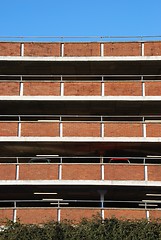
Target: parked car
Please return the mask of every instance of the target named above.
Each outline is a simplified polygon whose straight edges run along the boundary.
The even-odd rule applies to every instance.
[[[125,158],[121,157],[123,158],[115,157],[113,158],[112,158],[108,161],[111,163],[130,163],[130,160],[127,158]]]
[[[31,158],[29,161],[29,163],[49,163],[52,161],[50,159],[44,158],[40,158],[34,157],[36,158]]]

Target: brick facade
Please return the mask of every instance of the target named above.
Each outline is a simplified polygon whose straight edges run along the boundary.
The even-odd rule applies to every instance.
[[[62,179],[65,180],[100,180],[101,178],[100,173],[101,175],[101,171],[99,163],[98,165],[91,164],[93,165],[79,164],[64,164],[63,166]]]
[[[88,122],[84,123],[86,122],[73,122],[75,123],[70,122],[64,122],[63,125],[63,136],[66,137],[98,137],[100,136],[100,123]]]
[[[131,165],[127,163],[122,165],[120,164],[116,166],[115,164],[111,165],[105,165],[105,180],[144,180],[144,166],[135,165]]]
[[[16,166],[11,164],[0,164],[0,180],[15,180],[16,178]]]
[[[15,43],[1,42],[0,45],[0,56],[20,56],[20,43]]]
[[[17,82],[0,82],[0,96],[14,96],[19,95],[20,91],[20,84]]]
[[[151,181],[161,181],[161,166],[159,165],[149,165],[148,168],[148,180]]]
[[[78,222],[82,219],[85,218],[92,218],[93,216],[100,215],[100,210],[98,209],[84,209],[86,208],[82,209],[71,208],[67,209],[62,209],[61,212],[61,220],[72,220]]]
[[[24,136],[39,136],[39,137],[43,136],[54,137],[59,136],[59,123],[57,122],[23,122],[21,128],[21,135]]]
[[[9,209],[5,208],[6,209],[0,209],[0,224],[2,224],[3,225],[6,221],[7,219],[12,221],[13,219],[13,209]]]
[[[24,95],[29,96],[47,96],[45,95],[54,96],[59,96],[60,94],[60,83],[56,82],[26,82],[23,84],[24,92],[23,90]]]
[[[0,136],[18,136],[18,123],[16,122],[0,122]]]
[[[43,57],[52,56],[60,56],[60,44],[58,43],[25,43],[24,48],[24,55],[27,56],[45,56]]]
[[[94,215],[110,218],[114,216],[118,218],[136,219],[147,218],[149,213],[150,219],[160,217],[161,211],[137,207],[132,208],[136,203],[130,206],[122,207],[120,199],[138,199],[137,204],[147,197],[145,189],[152,190],[145,184],[149,181],[161,182],[161,166],[152,162],[146,165],[135,157],[142,156],[143,161],[147,155],[160,152],[159,146],[161,131],[159,103],[161,94],[160,64],[159,60],[144,56],[161,56],[161,42],[54,42],[27,42],[17,43],[1,42],[0,47],[0,54],[2,61],[2,74],[0,78],[1,117],[0,124],[0,148],[3,156],[4,150],[10,156],[16,159],[14,163],[6,163],[10,160],[1,158],[0,169],[1,190],[8,185],[6,180],[10,180],[8,184],[11,190],[6,196],[10,199],[16,200],[25,198],[29,192],[28,198],[32,198],[32,205],[36,204],[35,198],[40,200],[38,207],[0,208],[0,218],[20,219],[22,223],[41,223],[52,220],[73,220],[78,222],[83,218],[90,218]],[[62,207],[55,206],[51,208],[50,202],[48,208],[42,200],[44,196],[52,197],[52,192],[63,201],[69,200],[68,206]],[[129,158],[134,156],[134,163],[115,164],[109,163],[111,153],[117,156],[129,154]],[[51,163],[29,163],[30,156],[35,157],[42,152],[51,158]],[[110,200],[118,197],[116,207],[107,207]],[[135,196],[133,187],[138,188],[139,194]],[[23,157],[22,162],[16,162],[21,153]],[[11,75],[14,69],[20,74]],[[125,195],[121,193],[119,184],[120,183]],[[22,188],[16,192],[16,186]],[[43,189],[43,193],[34,194]],[[141,189],[140,181],[145,186]],[[1,199],[5,199],[3,191]],[[102,206],[105,199],[106,207]],[[100,192],[105,190],[105,196]],[[94,201],[89,208],[90,201]],[[83,199],[89,199],[86,203]],[[152,79],[151,72],[155,78]],[[153,110],[153,99],[155,104]],[[46,194],[45,190],[51,192]]]
[[[142,56],[142,44],[138,42],[106,42],[102,43],[104,46],[103,56]],[[24,56],[40,56],[45,57],[56,56],[61,56],[62,48],[61,43],[28,42],[24,42]],[[101,44],[96,42],[91,42],[93,43],[88,42],[80,43],[72,42],[74,43],[64,43],[64,56],[101,56]],[[1,42],[0,45],[0,56],[21,56],[21,43]],[[161,56],[161,42],[144,42],[144,56]]]
[[[105,218],[108,218],[115,217],[119,219],[133,219],[133,220],[137,219],[141,219],[146,218],[146,214],[145,210],[128,209],[122,209],[124,210],[116,209],[107,209],[109,210],[105,210]]]
[[[104,56],[140,56],[141,54],[141,44],[139,43],[131,43],[129,42],[125,43],[127,42],[122,43],[118,42],[119,43],[105,43],[104,46]]]
[[[105,137],[141,137],[143,135],[142,130],[142,124],[140,123],[131,123],[125,122],[127,123],[117,122],[114,123],[110,122],[105,122]]]
[[[44,223],[50,221],[57,221],[57,209],[49,208],[50,209],[38,208],[28,208],[26,209],[18,209],[17,212],[17,218],[22,222],[20,223],[27,224],[37,224]]]
[[[67,96],[101,96],[101,83],[87,82],[82,83],[80,82],[65,82],[64,85],[64,95]]]
[[[156,122],[152,123],[147,123],[146,126],[147,137],[160,137],[161,135],[161,124]]]
[[[161,42],[145,42],[144,45],[145,45],[144,48],[145,56],[161,56]]]
[[[161,94],[161,82],[159,81],[160,82],[156,81],[157,82],[153,81],[149,81],[145,83],[145,95],[148,96],[160,96]]]
[[[142,94],[142,86],[140,82],[119,82],[113,81],[115,82],[105,82],[105,96],[141,96]]]
[[[64,46],[64,56],[100,56],[100,43],[65,43]]]
[[[52,165],[46,164],[37,164],[31,163],[33,164],[21,164],[20,167],[19,180],[57,180],[58,178],[58,165],[56,164]]]

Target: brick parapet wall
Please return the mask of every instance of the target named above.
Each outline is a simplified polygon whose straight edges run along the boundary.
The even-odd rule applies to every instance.
[[[101,169],[99,164],[95,165],[97,164],[64,164],[62,168],[62,179],[65,180],[101,180]]]
[[[19,176],[19,180],[57,180],[58,178],[58,165],[56,164],[35,164],[31,163],[33,164],[22,164],[20,165]]]
[[[90,56],[141,56],[143,52],[145,56],[161,56],[161,42],[158,41],[152,42],[147,42],[143,43],[139,42],[101,42],[103,43],[97,42],[71,42],[60,44],[62,43],[54,42],[47,43],[43,42],[27,42],[21,43],[17,42],[0,42],[0,56],[22,56],[20,55],[27,56],[57,56],[55,57],[62,56]],[[101,45],[103,45],[104,50],[101,50]],[[23,51],[22,49],[22,45],[23,43]],[[144,50],[142,49],[144,46]]]
[[[69,220],[76,221],[74,222],[79,222],[84,218],[90,219],[95,216],[101,216],[101,209],[99,208],[59,208],[59,211],[56,207],[54,208],[48,207],[50,208],[31,208],[27,207],[29,208],[17,208],[16,211],[16,220],[19,220],[21,223],[26,224],[39,224],[44,223],[50,221],[58,221],[58,217],[60,221]],[[157,219],[161,217],[161,211],[157,209],[148,209],[150,210],[130,208],[132,209],[123,208],[119,209],[120,208],[104,208],[104,218],[110,218],[115,217],[119,219],[129,219],[133,220],[138,219],[146,219],[147,217],[147,211],[149,212],[149,219],[152,220]],[[0,224],[4,224],[6,221],[8,219],[12,221],[14,220],[14,216],[15,214],[13,209],[11,208],[1,208],[0,211]]]
[[[22,82],[17,82],[13,80],[7,81],[0,81],[0,96],[18,96],[21,94],[22,96],[81,96],[143,96],[143,87],[145,90],[145,96],[161,96],[161,81],[150,81],[144,82],[144,87],[141,81],[107,81],[109,82],[104,81],[104,87],[101,82],[96,82],[92,81],[92,77],[90,82],[88,81],[77,81],[69,82],[51,81],[47,82],[42,80],[43,81],[33,81],[31,76],[31,81],[20,83]],[[63,89],[63,94],[61,95],[61,89]],[[20,92],[20,90],[20,86],[24,86],[22,87]]]
[[[25,208],[23,209],[17,209],[17,219],[18,219],[24,224],[37,224],[44,223],[50,221],[57,221],[57,209],[55,208]]]
[[[55,137],[59,136],[59,123],[57,122],[23,122],[21,125],[21,136],[26,136],[24,137],[31,136],[36,136],[40,137],[44,136],[51,137]]]
[[[18,123],[18,121],[0,121],[0,137],[9,137],[13,136],[14,137],[55,137],[112,137],[161,137],[161,123],[156,121],[145,121],[144,125],[142,121],[102,121],[104,122],[96,121],[60,121],[56,120],[42,121],[33,121],[23,121]]]
[[[114,165],[105,165],[105,169],[104,178],[106,180],[135,180],[139,181],[140,180],[144,180],[144,166],[142,165],[134,165],[126,164],[120,165],[122,164],[117,165],[113,164]]]
[[[59,164],[55,163],[46,163],[42,164],[36,163],[27,163],[13,164],[6,163],[8,164],[2,163],[4,164],[0,164],[0,180],[59,180],[103,180],[108,180],[123,181],[121,180],[130,181],[132,180],[137,181],[161,181],[161,166],[157,164],[156,165],[152,164],[142,165],[144,164],[131,164],[127,163],[123,164],[111,163],[100,164],[90,163],[83,164],[77,163],[72,164],[72,163]]]
[[[105,218],[108,218],[115,217],[119,219],[133,219],[131,220],[137,219],[141,219],[146,218],[146,211],[144,209],[138,210],[140,209],[107,209],[109,210],[105,210]]]
[[[13,221],[13,217],[14,211],[13,213],[14,210],[10,208],[0,208],[0,225],[3,225],[6,221],[7,219]]]

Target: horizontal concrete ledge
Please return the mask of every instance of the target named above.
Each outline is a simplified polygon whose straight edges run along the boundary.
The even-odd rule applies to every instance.
[[[0,96],[0,101],[60,101],[92,101],[115,101],[130,101],[134,102],[143,101],[161,101],[161,96]]]
[[[109,143],[115,142],[113,143],[124,142],[129,142],[134,143],[132,142],[139,143],[160,143],[161,141],[161,137],[146,137],[148,138],[142,137],[13,137],[7,136],[9,137],[0,137],[0,142],[41,142],[66,143],[73,143],[77,142],[88,143],[92,142],[101,143],[107,143],[111,142]]]
[[[83,57],[79,56],[69,57],[44,57],[36,56],[38,57],[32,56],[33,57],[25,56],[0,56],[0,61],[55,61],[60,62],[79,61],[117,61],[159,61],[161,60],[161,56],[89,56]]]
[[[56,185],[60,186],[62,185],[81,186],[88,186],[86,185],[93,186],[134,186],[142,187],[145,186],[150,186],[154,187],[158,186],[161,187],[161,181],[143,181],[123,180],[120,181],[116,180],[103,180],[105,181],[99,180],[1,180],[0,182],[0,186],[7,185],[30,185],[52,185],[56,186]]]

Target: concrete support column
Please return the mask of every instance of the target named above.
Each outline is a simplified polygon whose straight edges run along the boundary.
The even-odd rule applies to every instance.
[[[17,219],[17,210],[16,201],[14,201],[14,205],[13,214],[13,222],[15,223]]]
[[[20,56],[24,56],[24,43],[21,43],[20,52]]]
[[[144,180],[147,181],[148,181],[148,166],[144,165]]]
[[[102,58],[104,55],[104,43],[101,43],[100,46],[100,51]]]
[[[57,211],[57,221],[60,222],[61,218],[61,211],[60,206],[58,206]],[[59,204],[58,203],[58,205],[59,205]]]
[[[62,137],[63,137],[63,128],[62,117],[60,115],[59,124],[59,136]]]
[[[104,180],[104,161],[102,160],[104,160],[103,156],[100,157],[101,171],[101,180]]]
[[[18,120],[18,134],[17,132],[19,138],[20,136],[21,138],[21,117],[19,115]]]
[[[144,129],[142,129],[143,133],[143,137],[147,138],[146,137],[146,125],[144,117],[143,117],[142,121],[143,120],[142,128]]]
[[[22,96],[23,96],[23,84],[22,77],[21,75],[20,80],[19,91],[19,95]]]
[[[16,180],[19,180],[19,164],[16,164]]]
[[[61,43],[60,50],[60,56],[63,57],[64,55],[64,43]]]
[[[144,56],[144,42],[141,42],[141,56]]]
[[[102,190],[100,190],[99,193],[100,193],[100,197],[101,209],[101,217],[103,221],[104,219],[104,197],[106,193],[106,191]]]
[[[104,84],[104,76],[102,76],[101,85],[101,96],[104,96],[105,95]]]
[[[145,93],[145,85],[144,78],[145,77],[141,76],[142,90],[142,96],[143,96],[147,95]]]
[[[63,76],[61,76],[60,87],[60,96],[64,96],[64,87]]]
[[[149,222],[149,216],[150,218],[149,214],[149,210],[147,208],[147,203],[145,203],[146,216],[146,218]]]
[[[62,178],[62,156],[60,159],[60,163],[58,169],[58,179],[61,180]]]
[[[15,159],[17,160],[16,167],[15,179],[18,180],[19,180],[19,164],[18,157]]]
[[[101,117],[101,136],[103,139],[104,135],[104,123],[102,115]]]

